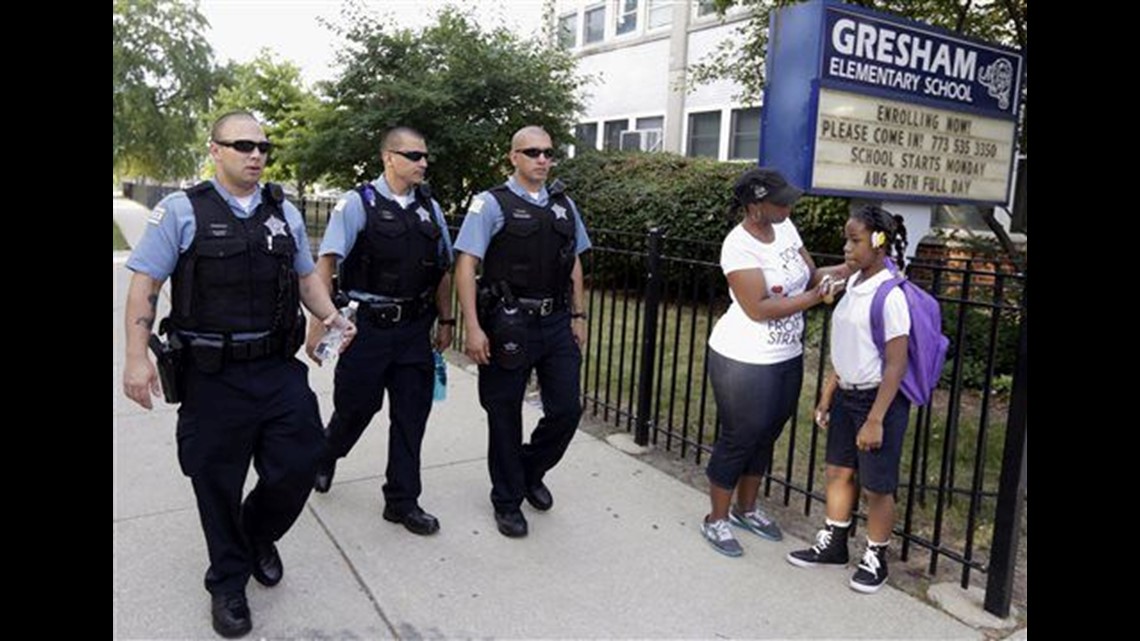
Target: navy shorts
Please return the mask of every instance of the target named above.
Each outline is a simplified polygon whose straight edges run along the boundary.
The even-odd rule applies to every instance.
[[[857,469],[860,485],[866,490],[881,494],[893,494],[897,488],[903,443],[909,419],[910,402],[901,391],[896,394],[886,413],[883,423],[883,440],[880,449],[863,452],[856,447],[856,436],[863,425],[873,405],[878,391],[878,387],[866,390],[836,390],[829,414],[830,419],[827,431],[826,461],[829,465]]]

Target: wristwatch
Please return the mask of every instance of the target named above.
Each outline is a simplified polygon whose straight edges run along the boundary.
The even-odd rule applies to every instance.
[[[456,326],[456,318],[450,318],[446,319],[444,318],[439,318],[436,323],[441,326],[452,326],[452,327]]]

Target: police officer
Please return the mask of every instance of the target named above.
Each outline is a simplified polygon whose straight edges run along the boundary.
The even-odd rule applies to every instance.
[[[389,399],[389,445],[383,518],[422,536],[438,532],[439,522],[417,504],[421,493],[420,460],[421,445],[432,404],[434,366],[431,333],[438,311],[442,311],[434,346],[441,351],[450,344],[455,320],[452,313],[450,267],[452,260],[450,237],[441,211],[423,182],[428,163],[426,142],[420,133],[404,126],[387,131],[380,146],[384,172],[378,179],[345,194],[334,209],[321,246],[316,272],[328,284],[339,262],[339,290],[358,303],[359,335],[335,367],[334,412],[326,431],[328,450],[313,487],[320,493],[329,491],[337,458],[346,456],[381,406],[385,389]],[[310,355],[322,330],[315,320],[310,331]]]
[[[158,391],[157,372],[146,352],[156,314],[158,295],[165,278],[172,277],[171,314],[162,324],[172,344],[182,343],[179,391],[182,396],[177,428],[178,454],[181,469],[192,480],[210,558],[204,586],[212,594],[212,627],[224,637],[242,636],[253,627],[244,589],[250,575],[266,586],[277,585],[284,571],[274,543],[290,528],[306,501],[322,447],[317,400],[307,384],[307,367],[294,357],[305,334],[298,303],[302,303],[328,327],[336,325],[352,337],[356,328],[338,315],[324,284],[315,274],[302,218],[277,185],[258,185],[271,145],[253,115],[233,111],[215,121],[208,149],[216,167],[216,178],[165,198],[154,210],[143,237],[126,265],[132,272],[126,308],[126,359],[123,388],[128,397],[149,410]],[[258,483],[243,502],[242,493],[251,458],[258,473]]]
[[[488,462],[493,489],[491,495],[498,530],[507,537],[523,537],[529,529],[520,507],[524,498],[538,511],[550,510],[554,501],[543,477],[561,459],[578,425],[581,409],[579,398],[581,351],[586,339],[582,270],[578,255],[591,246],[578,211],[557,181],[548,187],[545,183],[555,154],[549,135],[539,127],[527,126],[514,134],[509,158],[515,171],[506,183],[474,197],[457,239],[456,279],[465,322],[467,355],[480,364],[479,395],[490,425]],[[523,444],[521,406],[531,370],[537,371],[544,413],[527,444]],[[477,284],[476,269],[482,263],[482,276]]]

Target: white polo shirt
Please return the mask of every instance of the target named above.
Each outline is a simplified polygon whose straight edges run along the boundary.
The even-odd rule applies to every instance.
[[[846,385],[867,386],[877,385],[881,380],[883,363],[872,337],[870,319],[871,304],[878,287],[893,277],[889,270],[885,269],[856,286],[859,273],[853,274],[847,282],[846,292],[835,308],[831,321],[831,358],[833,366],[842,384]],[[884,318],[884,339],[887,343],[893,338],[909,334],[911,322],[905,294],[896,286],[886,297],[883,310]]]

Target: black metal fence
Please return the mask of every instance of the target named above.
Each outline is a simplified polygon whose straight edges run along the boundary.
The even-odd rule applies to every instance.
[[[1027,448],[1027,275],[1019,265],[990,261],[913,262],[907,266],[908,276],[936,296],[943,309],[943,331],[952,341],[940,388],[929,406],[912,410],[897,499],[902,518],[895,531],[902,541],[901,559],[923,552],[929,572],[936,573],[942,558],[958,565],[962,587],[968,586],[973,571],[987,574],[986,609],[1002,617],[1008,614],[1026,496]],[[719,245],[668,236],[657,229],[641,235],[595,228],[591,233],[594,248],[584,256],[589,322],[582,376],[582,402],[586,415],[634,433],[638,443],[654,445],[700,466],[710,452],[720,428],[706,368],[707,337],[729,302],[726,283],[719,266]],[[786,505],[801,499],[805,516],[821,511],[824,501],[824,437],[812,420],[827,362],[830,308],[822,306],[808,312],[805,333],[805,382],[798,407],[778,443],[763,491]],[[316,197],[298,203],[315,253],[336,200]],[[151,206],[161,197],[157,188],[129,194]],[[839,256],[816,256],[818,265],[837,263]],[[462,217],[448,217],[454,239]],[[462,320],[454,344],[462,350]]]

